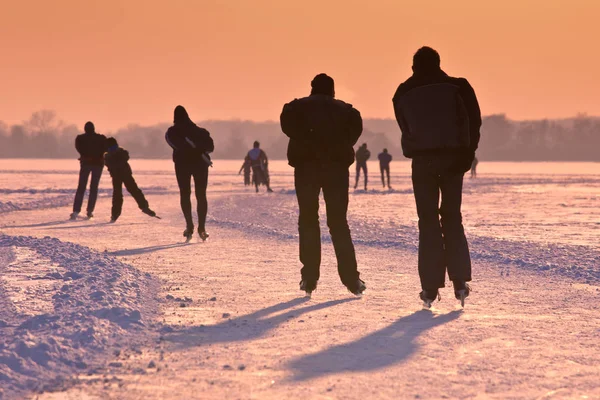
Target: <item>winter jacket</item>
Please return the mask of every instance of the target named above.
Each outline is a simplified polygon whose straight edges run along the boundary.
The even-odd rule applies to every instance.
[[[402,147],[404,155],[410,159],[420,155],[441,154],[460,154],[465,164],[470,164],[480,141],[481,114],[475,92],[466,79],[450,77],[441,70],[435,72],[424,74],[415,74],[399,86],[393,98],[393,102],[396,118],[402,132]]]
[[[361,164],[365,164],[370,157],[371,153],[370,152],[367,148],[361,147],[356,151],[356,162]]]
[[[303,98],[294,100],[284,106],[280,117],[281,129],[290,139],[287,152],[289,164],[294,167],[309,162],[318,161],[338,163],[349,167],[354,161],[354,146],[362,133],[362,119],[360,113],[351,105],[327,95],[316,94]]]
[[[185,123],[177,123],[170,127],[166,133],[165,138],[167,142],[173,149],[173,159],[174,163],[193,164],[202,163],[206,164],[208,162],[203,159],[203,155],[210,160],[207,153],[214,152],[214,143],[209,132],[205,129],[197,126],[190,121]]]
[[[380,164],[381,167],[388,167],[390,164],[392,160],[392,156],[388,153],[385,153],[383,152],[379,154],[378,157]]]
[[[129,158],[129,152],[119,146],[116,150],[106,152],[104,156],[104,160],[111,177],[121,177],[128,176],[132,175],[132,171],[130,166],[128,162]]]
[[[95,133],[84,133],[77,136],[75,142],[75,147],[80,155],[80,161],[81,165],[95,165],[100,166],[104,165],[103,157],[105,152],[107,151],[107,138],[103,135]]]

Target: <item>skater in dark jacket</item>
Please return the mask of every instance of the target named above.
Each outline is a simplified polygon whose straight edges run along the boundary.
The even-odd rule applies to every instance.
[[[84,129],[84,133],[77,136],[75,142],[75,147],[80,155],[80,172],[78,185],[74,201],[72,214],[70,216],[72,220],[76,219],[81,210],[88,180],[91,174],[91,179],[89,197],[87,207],[87,217],[92,219],[98,193],[98,188],[103,169],[104,163],[103,156],[107,149],[106,136],[95,133],[95,125],[91,122],[86,122]]]
[[[112,201],[111,220],[114,223],[120,216],[122,211],[123,199],[122,189],[123,185],[135,200],[138,206],[142,212],[152,217],[156,217],[156,213],[150,209],[147,200],[132,175],[132,170],[128,162],[129,158],[129,152],[119,146],[116,139],[111,137],[107,139],[108,150],[104,157],[105,163],[112,179],[113,191]]]
[[[354,188],[355,190],[358,186],[360,175],[361,170],[365,171],[364,172],[364,188],[367,192],[368,176],[367,161],[370,157],[370,152],[367,148],[367,144],[364,142],[356,152],[356,179]]]
[[[248,155],[244,158],[244,162],[241,167],[238,174],[242,174],[242,170],[244,173],[244,185],[247,186],[251,185],[251,174],[252,168],[251,161]]]
[[[294,167],[295,187],[300,211],[299,220],[300,260],[302,264],[300,289],[310,295],[316,288],[320,275],[321,251],[321,239],[319,219],[319,197],[322,189],[327,209],[327,220],[338,264],[338,272],[342,282],[350,292],[359,295],[367,288],[359,276],[355,252],[347,219],[349,180],[349,167],[354,161],[354,147],[362,132],[362,119],[359,112],[349,104],[334,98],[334,80],[325,74],[318,74],[311,83],[312,90],[310,96],[292,101],[284,106],[280,119],[282,131],[290,138],[288,149],[289,164]]]
[[[461,209],[463,176],[471,167],[480,138],[481,114],[474,90],[466,79],[450,77],[440,67],[440,57],[436,51],[428,47],[423,47],[416,52],[413,58],[413,75],[398,87],[393,99],[395,115],[402,132],[401,141],[404,155],[412,160],[412,178],[419,222],[419,245],[418,264],[422,287],[421,298],[428,307],[438,296],[438,289],[444,287],[446,269],[454,287],[455,295],[463,303],[470,290],[467,282],[471,280],[471,260],[462,222]]]
[[[192,215],[191,194],[191,182],[192,176],[194,180],[198,219],[198,234],[202,240],[206,240],[209,236],[206,231],[205,225],[208,206],[206,194],[208,179],[208,169],[212,164],[209,154],[214,151],[214,143],[208,131],[195,125],[189,117],[185,108],[179,105],[174,109],[174,125],[168,129],[165,136],[167,143],[173,148],[173,158],[177,180],[180,192],[180,202],[186,223],[186,228],[183,234],[188,240],[193,236],[194,226]]]
[[[382,153],[379,154],[378,157],[380,165],[381,178],[384,189],[386,187],[385,176],[387,176],[387,185],[388,189],[392,189],[390,185],[390,164],[392,160],[392,156],[388,152],[387,148],[384,148]]]

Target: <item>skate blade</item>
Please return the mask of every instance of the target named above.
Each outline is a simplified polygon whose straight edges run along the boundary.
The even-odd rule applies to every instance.
[[[191,243],[190,242],[192,238],[193,237],[186,237],[185,241],[183,242],[187,244],[187,243]]]
[[[162,219],[162,218],[156,215],[156,216],[153,217],[157,219]]]
[[[311,299],[312,295],[312,293],[310,292],[305,292],[305,296],[304,297],[308,299]]]
[[[464,290],[460,290],[458,293],[458,295],[459,295],[457,299],[460,301],[461,307],[465,308],[464,307],[465,303],[465,300],[467,296]]]

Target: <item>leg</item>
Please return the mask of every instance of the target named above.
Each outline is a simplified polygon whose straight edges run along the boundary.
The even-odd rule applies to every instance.
[[[254,181],[256,192],[260,191],[259,190],[259,186],[261,183],[261,173],[260,168],[256,167],[252,167],[252,169]]]
[[[385,188],[386,184],[385,185],[385,180],[384,175],[385,167],[381,166],[380,167],[381,179],[383,187]]]
[[[367,190],[368,178],[368,171],[366,162],[365,162],[362,167],[364,171],[364,183],[365,191]]]
[[[122,180],[118,177],[112,177],[112,183],[113,189],[112,202],[111,219],[115,220],[118,219],[121,214],[123,201],[122,186]]]
[[[356,162],[356,178],[355,182],[354,189],[356,189],[358,185],[360,177],[360,172],[361,168],[360,163]]]
[[[205,224],[207,213],[208,206],[207,201],[207,195],[206,195],[208,179],[208,165],[201,165],[196,167],[193,173],[195,188],[195,192],[197,203],[198,227],[198,232],[205,232]]]
[[[191,177],[192,175],[189,166],[182,164],[177,164],[176,162],[175,167],[176,177],[180,192],[180,203],[181,207],[186,223],[186,228],[192,230],[194,226],[193,222],[191,204],[190,195],[191,197]]]
[[[461,212],[463,178],[462,174],[446,176],[442,176],[441,185],[442,200],[440,212],[441,216],[441,224],[444,238],[445,256],[448,272],[450,280],[455,281],[467,282],[471,280],[471,260],[467,240],[464,231]]]
[[[385,170],[386,171],[387,179],[387,183],[388,189],[391,189],[390,182],[390,169],[389,165],[388,165]]]
[[[123,178],[123,182],[127,190],[132,196],[141,210],[145,209],[149,207],[149,205],[142,191],[138,186],[135,180],[132,175],[128,175]]]
[[[319,217],[319,195],[321,190],[317,168],[313,165],[304,165],[295,169],[295,186],[299,207],[299,221],[298,219],[300,250],[300,260],[303,265],[301,275],[303,280],[317,282],[320,276],[321,248]]]
[[[103,169],[103,166],[93,166],[91,170],[92,176],[90,186],[90,191],[87,208],[87,213],[93,213],[95,206],[98,194],[98,189]]]
[[[78,186],[74,200],[73,208],[73,212],[77,213],[81,212],[82,205],[89,177],[91,171],[90,167],[81,164],[80,170]]]
[[[438,177],[429,160],[413,160],[412,169],[412,176],[413,186],[419,220],[419,237],[418,268],[423,290],[434,291],[444,286],[445,276],[444,246],[439,217],[439,188]]]
[[[326,203],[327,215],[327,221],[338,263],[338,272],[343,284],[353,290],[356,285],[359,275],[355,253],[350,231],[347,220],[347,213],[349,198],[348,194],[349,184],[349,173],[347,169],[336,165],[329,165],[321,169],[320,173],[324,180],[323,185],[324,198]]]

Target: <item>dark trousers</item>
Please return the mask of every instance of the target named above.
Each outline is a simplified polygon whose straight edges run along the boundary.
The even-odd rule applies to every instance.
[[[180,205],[186,221],[186,227],[193,229],[194,225],[192,215],[191,192],[191,179],[194,178],[195,194],[197,202],[198,226],[199,231],[204,231],[208,205],[206,193],[208,180],[208,165],[200,163],[196,164],[179,163],[175,163],[175,170],[180,193]]]
[[[344,285],[353,287],[359,277],[355,252],[347,219],[349,179],[349,172],[347,167],[342,165],[312,163],[295,167],[295,187],[300,210],[299,217],[300,260],[303,265],[301,272],[302,280],[317,281],[320,276],[321,250],[321,237],[319,219],[319,197],[322,188],[326,205],[327,221],[338,264],[338,272]]]
[[[387,176],[387,183],[388,189],[390,186],[390,169],[389,165],[385,166],[380,166],[381,176],[382,183],[385,188],[386,185],[385,180],[385,176]]]
[[[367,189],[368,177],[368,171],[366,162],[362,163],[357,162],[356,165],[356,177],[355,188],[357,187],[360,179],[360,174],[362,169],[364,172],[364,184],[365,190]]]
[[[124,176],[112,176],[113,191],[111,215],[113,219],[117,219],[121,215],[123,202],[123,194],[122,190],[123,184],[135,200],[140,209],[144,209],[149,207],[148,203],[143,193],[137,184],[132,175],[126,175]]]
[[[98,193],[98,188],[103,169],[103,165],[81,165],[80,169],[79,180],[73,206],[73,212],[80,213],[89,177],[91,173],[91,179],[89,195],[87,207],[87,212],[90,213],[94,211]]]
[[[419,241],[418,264],[419,273],[423,290],[429,290],[433,291],[444,286],[446,269],[451,281],[471,281],[471,260],[462,222],[461,207],[462,197],[463,173],[449,172],[450,167],[456,162],[451,155],[439,157],[423,157],[414,159],[412,163],[412,177],[414,192],[419,220]]]

